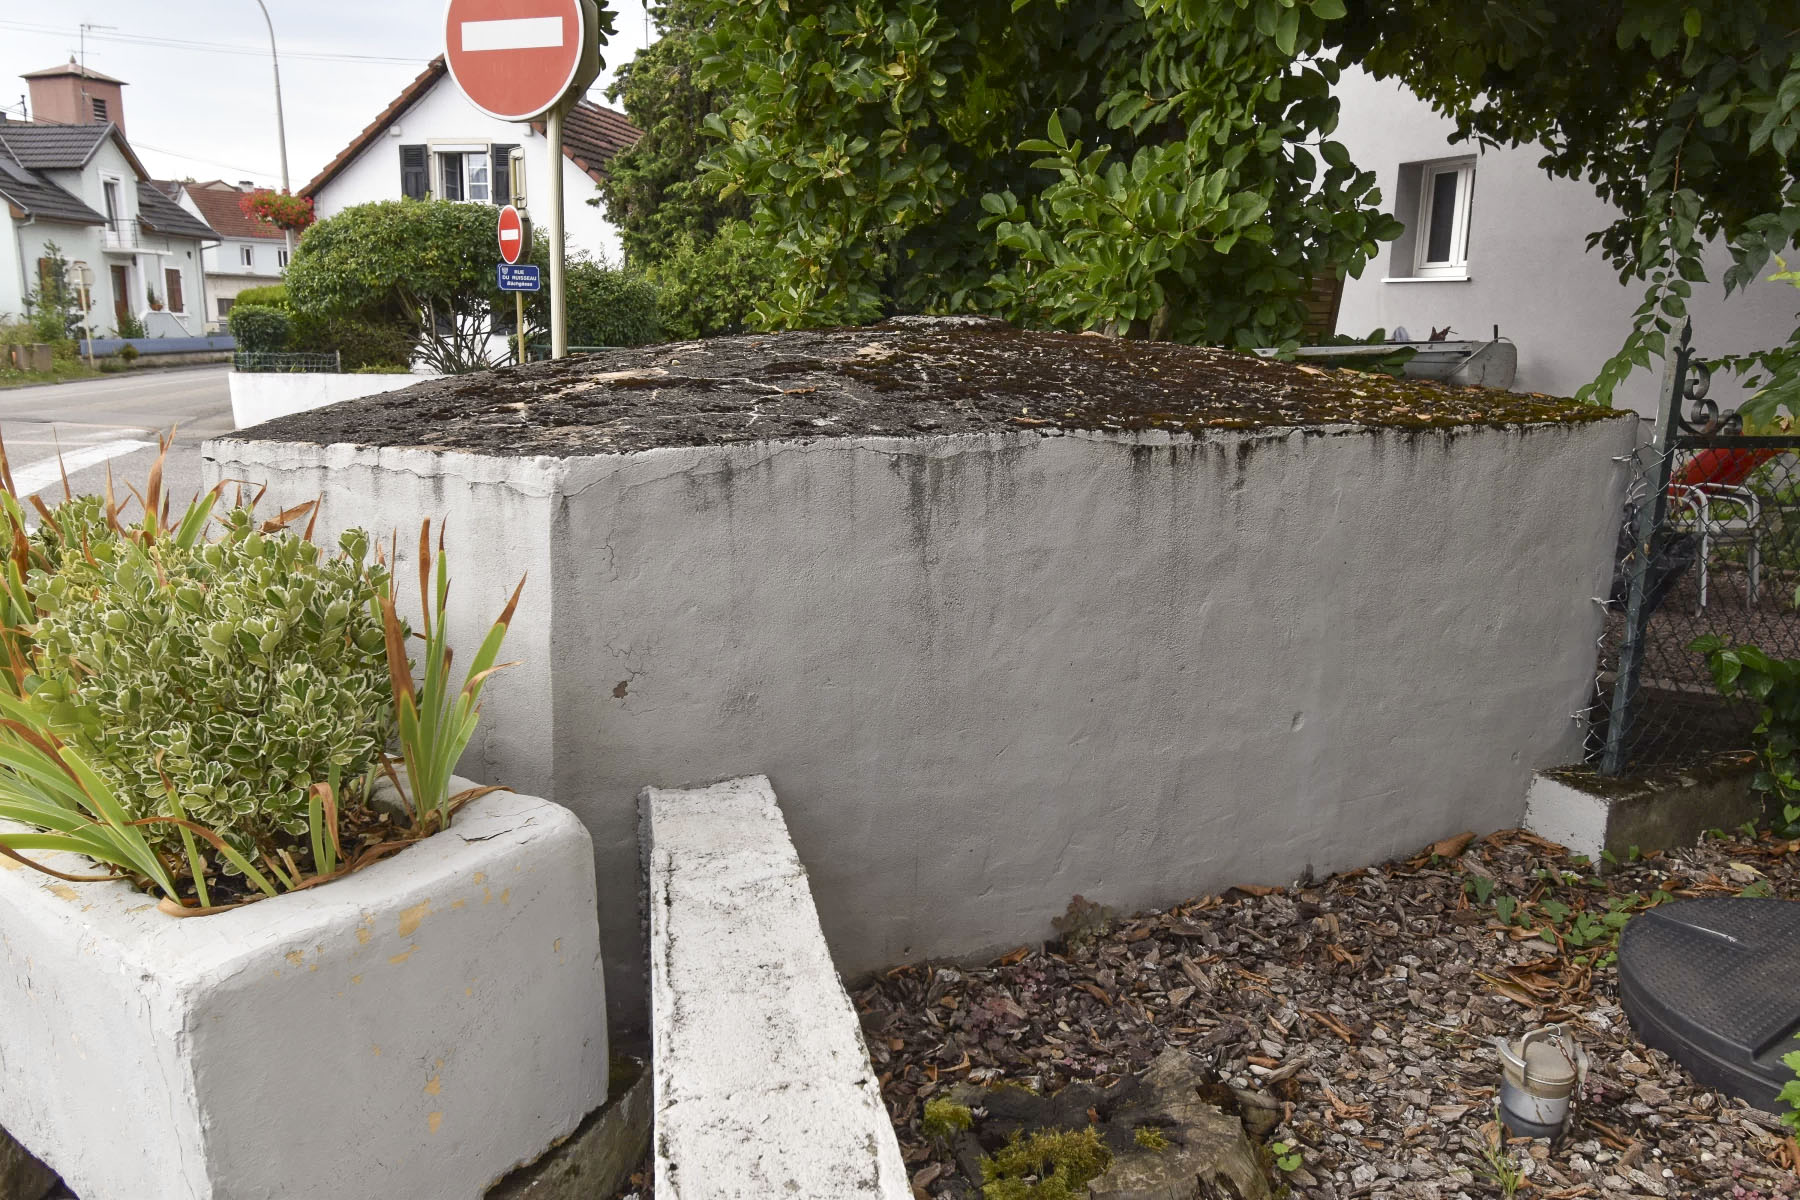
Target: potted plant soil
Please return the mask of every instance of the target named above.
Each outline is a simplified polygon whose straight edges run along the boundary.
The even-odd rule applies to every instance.
[[[158,461],[129,521],[112,496],[20,501],[0,452],[0,934],[0,1123],[83,1197],[480,1197],[492,1181],[537,1156],[605,1100],[607,1052],[590,840],[577,819],[556,804],[457,779],[519,592],[458,672],[442,620],[451,579],[442,539],[423,524],[415,556],[421,613],[417,631],[401,619],[392,553],[351,530],[332,552],[312,543],[313,503],[264,519],[222,485],[171,520]]]

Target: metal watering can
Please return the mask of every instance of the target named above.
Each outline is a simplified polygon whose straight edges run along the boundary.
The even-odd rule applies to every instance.
[[[1497,1036],[1493,1043],[1502,1063],[1503,1073],[1498,1116],[1512,1136],[1554,1139],[1564,1131],[1588,1070],[1588,1056],[1560,1024],[1554,1024],[1528,1032],[1515,1044]]]

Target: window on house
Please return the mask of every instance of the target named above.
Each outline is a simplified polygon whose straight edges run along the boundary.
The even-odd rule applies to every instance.
[[[108,228],[118,231],[122,206],[120,200],[120,183],[115,180],[105,180],[103,186],[104,199]]]
[[[288,267],[290,259],[290,252],[284,247],[277,249],[278,266],[284,270]]]
[[[1422,277],[1458,277],[1467,275],[1469,263],[1468,253],[1475,163],[1471,160],[1452,160],[1420,164],[1418,219],[1413,231],[1415,275]]]
[[[242,267],[247,268],[254,268],[254,247],[246,245],[240,247],[240,259]]]
[[[92,103],[93,118],[96,123],[105,123],[108,119],[108,109],[106,99],[94,96]]]
[[[235,303],[235,298],[221,298],[217,300],[218,315],[221,319],[227,317]]]
[[[492,162],[489,147],[458,147],[453,150],[440,150],[437,155],[440,183],[439,193],[445,200],[487,203],[492,202]]]

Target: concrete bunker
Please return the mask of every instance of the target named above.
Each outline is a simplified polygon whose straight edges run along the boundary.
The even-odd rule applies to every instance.
[[[272,422],[208,445],[210,473],[270,485],[272,501],[325,497],[323,524],[386,530],[423,512],[448,518],[456,629],[470,637],[522,572],[531,575],[508,649],[525,664],[489,692],[483,730],[462,769],[572,806],[593,832],[614,1030],[641,1029],[646,1014],[636,797],[641,790],[765,773],[779,792],[839,967],[848,974],[916,957],[976,955],[1040,938],[1073,894],[1138,908],[1238,882],[1279,882],[1378,860],[1443,835],[1517,825],[1532,770],[1576,757],[1605,590],[1634,426],[1628,415],[1536,397],[1274,363],[1220,351],[1015,330],[989,321],[904,318],[866,329],[794,332],[659,346],[429,383]]]

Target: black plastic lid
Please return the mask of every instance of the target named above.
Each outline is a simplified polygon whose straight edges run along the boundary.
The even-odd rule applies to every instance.
[[[1649,911],[1631,920],[1621,935],[1618,953],[1622,1005],[1641,1041],[1674,1057],[1700,1081],[1773,1112],[1779,1090],[1795,1075],[1780,1059],[1800,1047],[1794,1036],[1800,1032],[1800,902],[1768,899],[1716,898],[1679,901]]]

